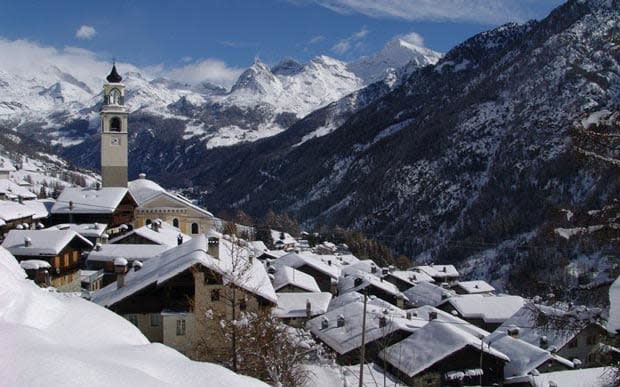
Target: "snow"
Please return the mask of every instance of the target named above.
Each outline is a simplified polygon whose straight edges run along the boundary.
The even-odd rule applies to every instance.
[[[10,180],[4,179],[0,179],[0,194],[1,194],[10,199],[16,199],[20,198],[25,200],[36,199],[38,195],[36,195],[29,190],[17,184]]]
[[[327,312],[328,306],[332,298],[332,294],[327,292],[320,293],[314,292],[297,292],[293,293],[277,293],[277,307],[274,311],[275,315],[280,318],[293,318],[306,317],[306,305],[309,300],[311,304],[311,316],[321,315]]]
[[[24,269],[25,270],[34,270],[47,269],[51,268],[51,265],[47,261],[35,259],[30,259],[32,260],[24,260],[20,262],[20,267]]]
[[[533,379],[535,387],[551,387],[551,382],[555,382],[555,386],[566,387],[600,387],[609,386],[609,378],[611,374],[611,368],[599,367],[597,368],[589,368],[577,370],[562,371],[556,372],[544,373],[530,378]]]
[[[340,279],[338,284],[339,292],[340,294],[354,291],[357,292],[370,286],[380,289],[385,292],[392,295],[397,296],[401,295],[401,293],[395,285],[372,274],[361,271],[357,271],[346,276]],[[355,283],[355,279],[360,279],[361,283],[356,286]]]
[[[481,293],[487,293],[494,292],[496,289],[485,281],[481,280],[474,280],[472,281],[460,281],[458,284],[459,287],[466,291],[466,293],[472,294]]]
[[[19,256],[39,256],[43,255],[50,256],[56,256],[69,244],[75,240],[79,240],[82,245],[89,248],[93,246],[92,243],[74,231],[70,230],[51,230],[10,230],[2,244],[2,246],[8,250],[13,254]],[[25,246],[25,239],[30,238],[31,246]]]
[[[181,195],[175,194],[171,192],[167,191],[158,184],[150,180],[146,179],[146,175],[141,174],[141,178],[128,182],[128,190],[134,198],[139,206],[143,206],[150,202],[154,201],[159,198],[168,199],[179,203],[183,206],[190,208],[200,213],[210,217],[214,217],[211,213],[204,209],[194,204],[189,200]]]
[[[192,361],[174,350],[160,344],[150,344],[135,326],[116,314],[78,297],[46,291],[25,278],[25,274],[11,255],[4,249],[0,247],[0,359],[0,379],[3,385],[12,386],[117,386],[203,386],[207,379],[219,386],[267,386],[253,379],[235,374],[225,368],[211,364]]]
[[[249,292],[256,294],[272,302],[277,304],[277,296],[261,263],[256,259],[248,261],[249,251],[237,246],[222,238],[219,242],[219,257],[215,258],[207,253],[207,236],[201,235],[187,242],[172,248],[159,255],[144,262],[141,270],[128,273],[125,278],[125,286],[117,290],[116,284],[111,284],[95,292],[92,298],[94,302],[104,306],[110,306],[130,296],[152,284],[160,284],[195,265],[201,265],[223,275],[225,281],[232,281],[237,285]],[[234,266],[240,264],[248,269],[243,273],[233,273]]]
[[[302,289],[309,292],[320,292],[320,289],[314,277],[288,266],[280,266],[274,274],[273,285],[274,289],[276,292],[280,289],[288,285],[291,285]]]
[[[192,239],[192,237],[186,234],[181,233],[179,229],[166,222],[161,221],[159,226],[157,226],[157,231],[154,230],[152,224],[143,226],[136,229],[134,229],[127,233],[119,236],[109,241],[110,244],[121,243],[125,239],[131,236],[136,235],[148,240],[155,244],[170,247],[178,246],[178,236],[182,235],[184,243]]]
[[[303,252],[299,254],[293,252],[282,256],[273,262],[274,265],[289,266],[297,269],[303,266],[307,265],[337,280],[340,276],[340,269],[334,265],[332,260],[332,265],[330,265],[318,256]]]
[[[486,323],[501,323],[507,320],[523,307],[525,302],[523,298],[519,296],[503,295],[494,296],[488,295],[471,294],[456,296],[449,298],[447,302],[451,304],[464,318],[480,318]]]
[[[620,329],[620,275],[612,284],[609,289],[609,298],[610,306],[609,317],[607,326],[607,330],[613,334],[617,334]]]
[[[456,294],[455,293],[429,282],[419,282],[414,286],[404,292],[403,292],[405,296],[412,305],[419,306],[425,305],[436,306],[443,302],[446,299]]]
[[[433,278],[445,279],[449,277],[458,277],[459,274],[454,265],[436,265],[433,264],[429,265],[424,265],[416,266],[410,270],[424,273]]]
[[[54,200],[52,199],[37,199],[33,200],[26,200],[22,202],[23,205],[28,207],[34,212],[33,219],[37,220],[40,219],[44,219],[48,218],[49,214],[49,209],[53,206]]]
[[[24,205],[17,202],[10,201],[0,200],[0,217],[3,221],[8,222],[14,220],[25,218],[35,215],[35,211],[28,207]]]
[[[66,230],[72,230],[76,232],[84,237],[89,238],[99,238],[105,233],[107,226],[106,224],[98,223],[72,224],[66,223],[64,224],[58,224],[50,227],[47,229]]]
[[[51,212],[55,214],[76,214],[99,213],[104,214],[113,213],[128,192],[127,188],[115,187],[105,187],[98,190],[87,188],[80,188],[66,187],[60,195],[52,208]]]
[[[158,255],[170,249],[170,246],[164,245],[131,244],[130,244],[102,244],[99,250],[94,249],[88,253],[87,262],[105,262],[112,261],[117,257],[122,257],[126,258],[130,261],[138,260],[143,261]]]

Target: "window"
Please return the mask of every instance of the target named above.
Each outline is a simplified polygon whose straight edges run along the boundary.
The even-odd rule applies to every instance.
[[[197,223],[192,223],[191,228],[191,233],[194,234],[198,234],[199,232],[199,228]]]
[[[179,336],[184,336],[186,332],[186,321],[183,319],[179,319],[178,321],[177,319],[176,330],[176,335]]]
[[[121,130],[121,122],[120,118],[116,117],[113,117],[110,121],[110,131],[120,132]]]
[[[245,299],[241,299],[239,303],[239,310],[243,312],[244,311],[245,311],[247,307],[247,303]]]
[[[179,227],[179,222],[178,218],[174,218],[173,221],[173,226],[177,228]]]
[[[212,302],[219,301],[220,297],[220,289],[212,289],[211,292],[211,300]]]
[[[159,314],[151,314],[150,317],[150,324],[153,328],[154,327],[160,326],[161,319],[161,315]]]
[[[151,224],[152,224],[152,220],[150,219],[146,219],[145,223],[147,226]]]

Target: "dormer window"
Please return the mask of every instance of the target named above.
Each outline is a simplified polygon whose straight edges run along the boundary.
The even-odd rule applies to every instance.
[[[120,132],[121,130],[121,122],[120,118],[116,117],[112,117],[110,121],[110,131]]]

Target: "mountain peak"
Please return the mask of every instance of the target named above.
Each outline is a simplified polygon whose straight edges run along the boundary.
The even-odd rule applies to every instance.
[[[303,65],[291,57],[283,57],[280,62],[271,69],[272,73],[276,75],[281,75],[288,76],[296,74],[303,70]]]

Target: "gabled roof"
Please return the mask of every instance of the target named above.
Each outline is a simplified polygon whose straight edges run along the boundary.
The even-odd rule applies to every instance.
[[[446,299],[454,295],[454,292],[443,288],[442,287],[429,282],[420,282],[417,283],[409,289],[403,292],[405,296],[411,304],[419,306],[424,305],[436,306],[443,302]]]
[[[34,215],[35,211],[31,209],[31,208],[17,202],[2,200],[0,200],[0,219],[6,222],[29,217]]]
[[[334,265],[329,265],[328,263],[324,262],[317,256],[310,254],[299,254],[291,252],[275,260],[274,263],[276,265],[289,266],[297,269],[303,266],[309,266],[322,273],[334,279],[338,279],[340,275],[340,269]]]
[[[4,157],[0,157],[0,172],[12,172],[16,171],[16,169],[13,163],[8,159]]]
[[[388,275],[399,279],[400,280],[410,284],[413,286],[420,282],[434,282],[433,278],[422,272],[414,272],[407,270],[396,270],[388,273]]]
[[[152,225],[146,225],[136,229],[134,229],[109,241],[110,244],[118,243],[124,239],[128,238],[129,236],[136,235],[153,242],[153,244],[163,245],[171,247],[177,246],[178,242],[177,239],[179,234],[181,234],[183,238],[183,243],[192,239],[192,237],[186,234],[181,233],[179,229],[166,222],[160,221],[160,225],[155,230]]]
[[[209,255],[207,251],[207,236],[200,235],[187,242],[172,248],[157,256],[145,261],[141,270],[130,272],[126,275],[124,287],[117,289],[115,282],[94,293],[92,300],[97,303],[104,306],[111,306],[145,288],[153,284],[159,285],[194,266],[202,266],[221,274],[226,282],[231,281],[238,286],[271,302],[277,303],[277,297],[262,264],[258,259],[248,260],[248,250],[237,246],[233,247],[232,243],[223,238],[219,241],[219,259]],[[247,267],[241,278],[233,273],[233,266],[236,260]]]
[[[15,256],[54,256],[58,254],[70,243],[74,240],[78,241],[85,247],[93,247],[92,243],[74,231],[70,230],[10,230],[2,245]],[[30,238],[30,246],[25,245],[25,238]]]
[[[33,200],[25,200],[21,203],[30,208],[34,212],[33,219],[44,219],[49,216],[49,212],[51,208],[55,202],[53,199],[37,199]]]
[[[351,273],[345,277],[341,277],[338,285],[340,294],[353,291],[359,291],[369,286],[372,286],[396,297],[397,296],[401,295],[401,293],[395,285],[372,274],[360,271]],[[356,280],[362,283],[356,286]]]
[[[102,244],[99,250],[93,249],[88,255],[87,261],[106,262],[112,262],[116,258],[122,257],[130,261],[138,260],[142,261],[150,259],[170,249],[170,247],[165,245],[128,244]]]
[[[51,213],[56,214],[112,214],[128,193],[127,188],[119,187],[105,187],[98,190],[94,189],[77,187],[65,187],[52,208]]]
[[[349,292],[347,293],[341,294],[334,298],[330,302],[328,310],[332,310],[337,309],[351,303],[358,302],[363,302],[364,298],[363,294],[356,292]],[[368,295],[367,300],[368,304],[377,307],[385,309],[392,309],[394,305],[373,295]]]
[[[321,291],[314,277],[288,266],[279,266],[274,275],[273,284],[275,292],[288,285],[291,285],[302,289],[308,292],[319,292]]]
[[[410,377],[417,375],[430,367],[460,350],[470,346],[507,362],[510,360],[506,355],[491,347],[481,344],[481,338],[461,328],[460,324],[434,319],[415,331],[407,338],[381,351],[379,356]]]
[[[363,272],[373,274],[381,275],[381,268],[377,266],[375,262],[369,259],[361,260],[352,264],[343,266],[341,270],[342,275],[355,274],[353,273]],[[375,273],[372,273],[374,269]]]
[[[94,238],[101,237],[105,232],[107,228],[107,224],[97,223],[87,223],[81,224],[67,223],[62,224],[58,224],[50,227],[47,229],[54,230],[72,230],[87,238],[89,237]]]
[[[519,296],[507,295],[489,296],[475,294],[453,296],[447,300],[458,312],[462,316],[467,319],[470,318],[480,318],[486,323],[502,323],[510,318],[520,309],[524,306],[525,300]]]
[[[139,178],[128,183],[128,189],[136,201],[139,206],[143,206],[157,198],[164,197],[181,204],[205,215],[206,216],[213,217],[213,215],[208,211],[194,204],[188,199],[180,195],[171,193],[166,190],[158,184],[145,178]]]
[[[280,318],[291,318],[306,317],[306,305],[309,300],[311,309],[311,316],[323,314],[327,311],[329,303],[332,298],[332,294],[327,292],[311,292],[307,293],[299,292],[294,293],[277,293],[277,307],[274,312],[275,315]]]
[[[12,199],[16,199],[20,197],[28,200],[37,198],[37,195],[33,193],[27,189],[17,184],[10,180],[6,179],[0,179],[0,194],[4,194],[8,198]]]
[[[504,378],[527,375],[546,362],[550,360],[559,362],[570,368],[574,366],[572,362],[559,356],[551,354],[550,352],[541,348],[530,344],[524,341],[507,335],[505,331],[497,330],[484,341],[488,343],[494,348],[502,352],[510,358],[510,362],[505,365],[504,374]]]
[[[417,266],[411,269],[413,271],[419,271],[424,273],[434,278],[439,278],[456,277],[460,276],[454,265],[440,265],[432,264],[430,265],[425,265]]]
[[[322,316],[309,320],[306,325],[310,332],[339,354],[345,354],[361,346],[362,323],[364,303],[360,301],[354,301],[339,308],[333,309]],[[386,336],[398,330],[413,331],[427,322],[407,320],[405,312],[397,307],[385,308],[379,307],[367,302],[365,341],[369,343]],[[344,326],[338,328],[337,321],[340,316],[344,317]],[[381,317],[385,317],[387,324],[382,327],[379,322]],[[322,323],[324,319],[328,319],[328,328],[322,329]]]
[[[460,281],[457,285],[469,294],[487,293],[494,292],[496,289],[485,281],[481,280],[475,280],[473,281]]]

